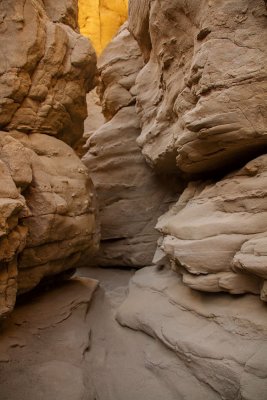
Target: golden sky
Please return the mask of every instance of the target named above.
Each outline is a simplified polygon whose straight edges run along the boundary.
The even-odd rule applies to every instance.
[[[100,54],[115,34],[120,26],[127,20],[128,10],[128,0],[79,0],[79,25],[82,34],[90,38],[98,54]]]

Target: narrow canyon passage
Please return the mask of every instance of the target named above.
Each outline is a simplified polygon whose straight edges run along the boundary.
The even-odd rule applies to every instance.
[[[0,400],[267,400],[267,74],[267,0],[3,0],[0,4],[0,383]]]
[[[129,280],[135,271],[124,271],[120,269],[97,269],[83,268],[77,272],[79,277],[90,277],[100,282],[92,301],[91,296],[94,286],[94,282],[87,281],[87,290],[82,292],[81,285],[60,284],[46,290],[36,292],[22,304],[18,305],[0,338],[0,376],[1,400],[86,400],[103,399],[108,400],[143,399],[152,400],[188,398],[186,386],[195,379],[190,376],[174,354],[157,341],[140,332],[135,332],[130,329],[121,327],[115,320],[116,309],[126,297]],[[193,388],[191,393],[199,395],[202,400],[201,388]]]

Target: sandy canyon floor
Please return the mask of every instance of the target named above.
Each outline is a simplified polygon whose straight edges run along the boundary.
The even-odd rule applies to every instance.
[[[1,328],[0,337],[0,400],[134,400],[139,399],[152,400],[170,400],[179,398],[179,375],[176,356],[159,342],[144,334],[120,326],[115,319],[115,312],[126,296],[128,283],[134,271],[94,269],[82,269],[78,272],[79,277],[57,285],[48,292],[44,289],[36,291],[19,303],[10,318],[5,321]]]

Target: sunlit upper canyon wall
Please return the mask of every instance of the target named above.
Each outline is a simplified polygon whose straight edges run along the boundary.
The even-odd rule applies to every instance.
[[[90,38],[97,53],[100,54],[115,34],[120,26],[125,22],[128,16],[128,0],[79,0],[79,25],[82,34]]]

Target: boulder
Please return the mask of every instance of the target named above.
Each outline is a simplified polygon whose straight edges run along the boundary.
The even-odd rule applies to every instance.
[[[0,162],[2,181],[0,196],[1,228],[0,253],[0,317],[13,309],[17,294],[24,293],[36,287],[43,278],[53,276],[76,267],[92,256],[98,250],[99,235],[96,202],[92,183],[88,175],[88,171],[70,147],[61,141],[48,135],[38,134],[27,135],[15,132],[9,134],[0,132]]]

